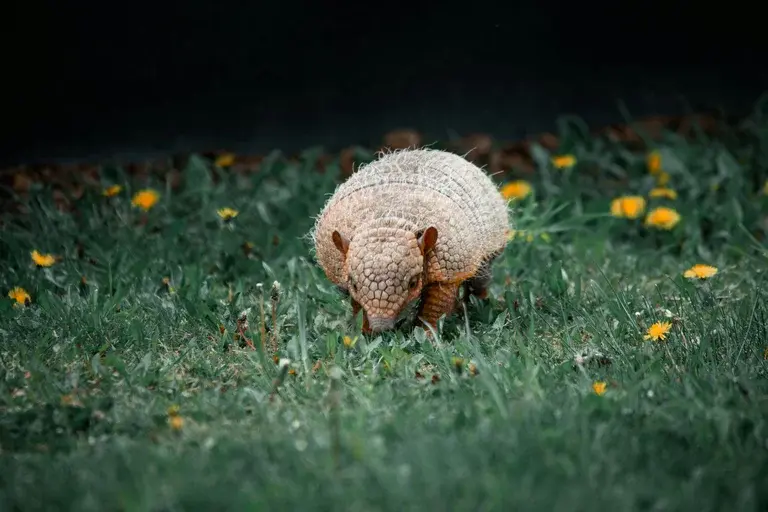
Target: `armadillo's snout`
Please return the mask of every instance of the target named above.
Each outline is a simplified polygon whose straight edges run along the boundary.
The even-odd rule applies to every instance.
[[[391,318],[383,317],[370,317],[368,318],[370,330],[375,333],[394,329],[395,325],[395,320]]]

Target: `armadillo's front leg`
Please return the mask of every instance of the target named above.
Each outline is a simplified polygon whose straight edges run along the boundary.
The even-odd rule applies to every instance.
[[[369,324],[368,317],[365,311],[363,309],[363,319],[362,332],[365,334],[370,334],[371,330]],[[353,314],[353,318],[356,318],[358,313],[362,308],[358,302],[353,299],[351,299]]]
[[[486,299],[488,296],[488,283],[480,281],[475,281],[470,279],[463,282],[464,292],[464,296],[463,298],[464,302],[469,303],[470,297],[472,295],[474,295],[480,299]]]
[[[418,315],[421,320],[427,323],[437,330],[437,322],[442,315],[450,315],[454,310],[456,303],[459,287],[459,283],[433,283],[425,287],[422,292],[422,299]],[[424,327],[428,334],[432,334],[426,325]]]
[[[501,251],[493,254],[487,259],[483,263],[479,268],[476,274],[464,282],[464,301],[469,302],[470,295],[474,295],[480,299],[486,299],[488,296],[488,288],[492,279],[492,266],[494,262],[500,255]]]

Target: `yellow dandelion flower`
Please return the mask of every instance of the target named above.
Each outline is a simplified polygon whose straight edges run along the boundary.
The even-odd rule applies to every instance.
[[[656,179],[657,184],[659,187],[663,187],[667,185],[669,183],[670,179],[670,175],[666,172],[664,171],[660,171],[657,176]]]
[[[132,203],[135,206],[147,211],[153,207],[158,201],[160,196],[158,192],[152,189],[145,189],[138,192],[133,196]]]
[[[16,301],[17,305],[25,305],[32,299],[28,293],[24,288],[19,287],[15,287],[8,292],[8,298]]]
[[[350,348],[354,346],[358,338],[357,337],[353,338],[349,336],[344,336],[342,342],[343,340],[343,344],[346,348]]]
[[[168,421],[170,426],[174,431],[178,431],[182,429],[184,424],[184,420],[181,416],[175,415],[170,417]]]
[[[569,168],[574,166],[577,161],[575,156],[570,154],[562,155],[555,156],[551,158],[551,162],[553,166],[559,169]]]
[[[607,385],[605,382],[601,381],[596,381],[592,384],[592,388],[595,394],[599,395],[597,396],[602,396],[606,391]]]
[[[106,197],[112,197],[120,193],[122,189],[122,185],[113,185],[106,188],[102,191],[102,195]]]
[[[661,171],[661,154],[657,151],[652,151],[647,155],[646,160],[647,167],[651,175],[655,175]]]
[[[645,221],[645,225],[667,230],[671,229],[680,222],[681,216],[673,209],[665,207],[658,207],[648,213]]]
[[[642,196],[623,196],[614,199],[611,203],[610,210],[612,215],[616,217],[634,219],[640,217],[645,210],[646,202]]]
[[[671,200],[675,200],[677,198],[677,194],[675,190],[669,188],[663,187],[658,187],[652,189],[649,193],[649,197],[654,198],[667,198]]]
[[[647,340],[650,339],[654,341],[665,340],[667,334],[671,328],[671,322],[656,322],[648,328],[646,335],[643,338]]]
[[[508,200],[511,199],[523,199],[531,193],[532,189],[531,185],[527,181],[521,180],[508,182],[501,188],[500,192],[503,197]]]
[[[213,164],[220,167],[228,167],[234,164],[235,159],[235,155],[231,153],[224,153],[217,156]]]
[[[56,258],[51,254],[43,254],[35,250],[31,252],[31,257],[33,261],[37,266],[42,267],[50,267],[56,262]]]
[[[217,209],[217,213],[222,220],[228,221],[232,219],[238,215],[240,211],[227,207],[225,207],[218,210]]]
[[[695,264],[689,269],[684,272],[684,277],[691,279],[707,279],[715,275],[719,271],[716,267],[704,264]]]

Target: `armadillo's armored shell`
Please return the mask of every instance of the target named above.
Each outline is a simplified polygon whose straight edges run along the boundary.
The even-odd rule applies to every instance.
[[[316,259],[332,282],[343,286],[342,277],[343,257],[331,239],[335,229],[351,240],[362,226],[390,225],[411,226],[421,230],[434,225],[439,233],[434,251],[442,280],[453,282],[464,279],[478,271],[484,261],[503,250],[508,238],[509,226],[507,204],[490,177],[481,169],[460,156],[449,152],[424,149],[391,152],[361,168],[337,188],[317,218],[312,234],[315,246]]]

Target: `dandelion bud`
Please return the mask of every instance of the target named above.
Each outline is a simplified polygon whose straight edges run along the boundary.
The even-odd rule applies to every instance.
[[[270,293],[271,305],[272,327],[271,336],[272,353],[275,354],[278,352],[278,324],[277,315],[278,305],[280,298],[280,284],[276,279],[272,285],[271,291]]]
[[[237,325],[241,330],[246,331],[249,329],[248,319],[248,315],[250,312],[250,307],[241,312],[237,320]]]

